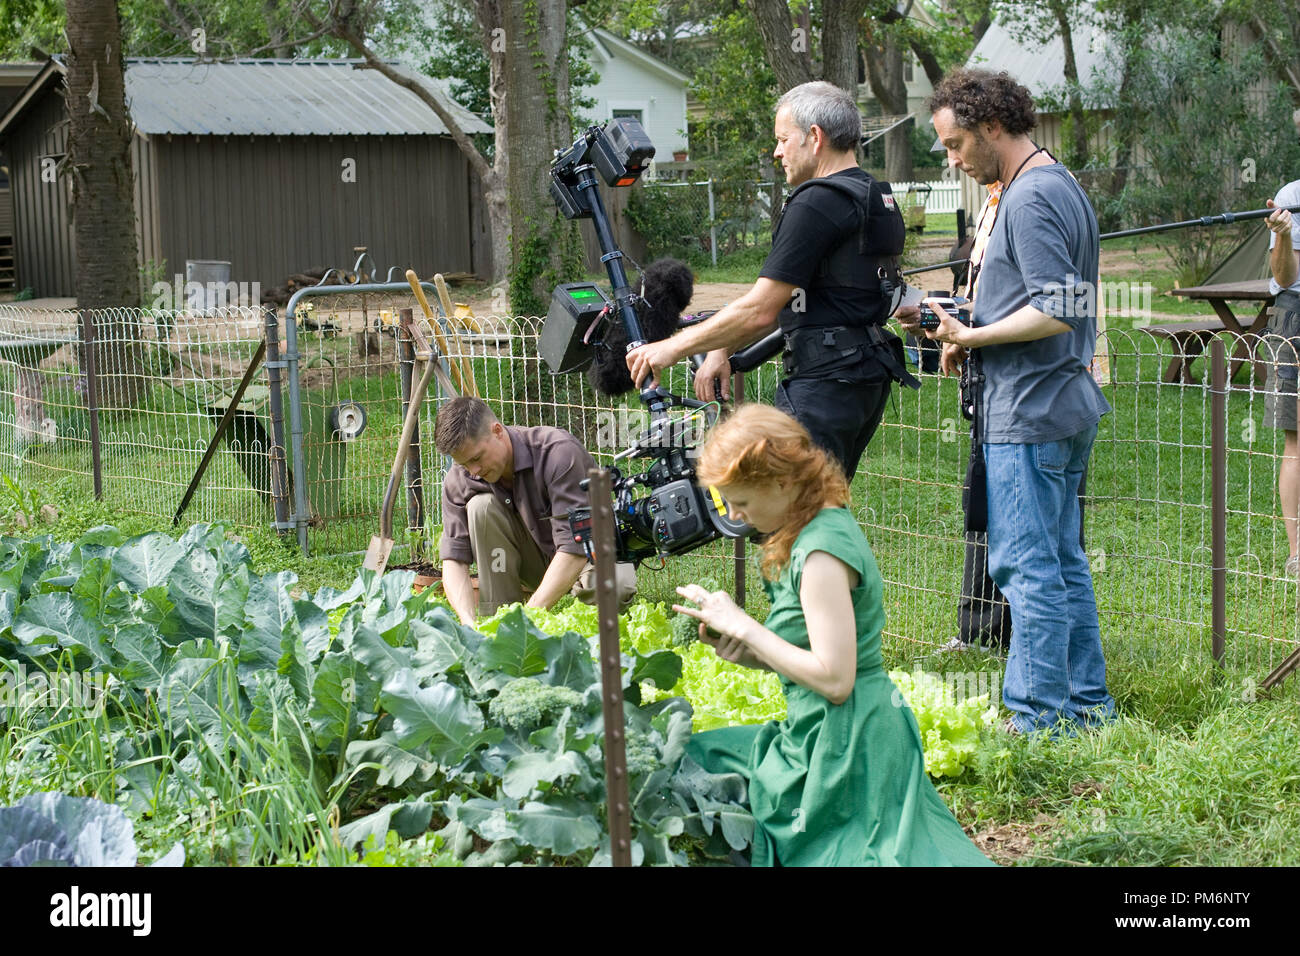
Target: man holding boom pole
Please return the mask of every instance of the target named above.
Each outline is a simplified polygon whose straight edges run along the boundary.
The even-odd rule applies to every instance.
[[[1295,345],[1300,337],[1300,220],[1285,208],[1279,208],[1265,221],[1271,232],[1269,257],[1270,291],[1276,298],[1266,333],[1269,338],[1265,409],[1266,424],[1285,432],[1283,456],[1279,469],[1278,487],[1289,550],[1284,574],[1293,578],[1300,576],[1300,551],[1297,533],[1297,508],[1300,498],[1300,452],[1297,447],[1297,358]],[[1283,186],[1268,206],[1285,207],[1300,204],[1300,182],[1299,178]],[[1300,134],[1300,109],[1293,116]]]

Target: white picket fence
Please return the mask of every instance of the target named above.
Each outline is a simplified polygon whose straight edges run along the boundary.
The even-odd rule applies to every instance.
[[[930,190],[926,196],[925,209],[927,214],[955,213],[960,204],[961,196],[960,183],[937,181],[925,183],[891,183],[894,195],[903,200],[909,189],[915,188],[924,193],[927,186]]]

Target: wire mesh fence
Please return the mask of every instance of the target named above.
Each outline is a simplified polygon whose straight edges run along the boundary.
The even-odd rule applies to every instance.
[[[696,263],[717,265],[718,257],[770,241],[773,207],[780,208],[781,185],[770,181],[729,181],[706,179],[697,181],[648,181],[631,196],[628,207],[629,217],[654,257],[670,255]]]
[[[1200,332],[1202,350],[1156,328],[1110,328],[1097,343],[1108,364],[1102,389],[1114,410],[1101,421],[1087,476],[1085,534],[1108,656],[1159,672],[1190,656],[1211,656],[1216,629],[1226,643],[1227,660],[1260,673],[1274,666],[1296,646],[1297,583],[1285,568],[1290,548],[1277,494],[1284,439],[1266,414],[1262,367],[1290,354],[1284,340],[1229,335]],[[103,497],[120,511],[168,517],[175,511],[265,334],[265,314],[258,308],[201,313],[116,310],[102,313],[44,312],[0,307],[0,467],[20,484],[89,497],[94,491],[92,419],[98,420]],[[401,312],[422,313],[409,293],[365,294],[339,287],[295,314],[301,439],[295,437],[286,387],[280,445],[264,369],[245,393],[185,515],[185,521],[223,521],[234,528],[266,528],[274,519],[273,451],[293,467],[293,443],[301,441],[308,541],[313,554],[359,554],[374,533],[403,418],[403,371],[412,369]],[[926,653],[956,634],[964,547],[961,495],[969,442],[955,380],[921,372],[922,390],[896,390],[853,484],[853,504],[886,581],[887,641],[906,657]],[[550,376],[537,355],[538,318],[486,317],[459,321],[442,316],[438,322],[449,371],[490,404],[505,424],[560,426],[577,436],[601,464],[610,464],[648,422],[635,394],[619,399],[597,397],[583,375]],[[432,447],[433,424],[442,396],[432,391],[420,410],[415,488],[395,505],[395,562],[414,545],[434,544],[441,524],[441,477],[450,463]],[[720,541],[642,573],[643,589],[670,592],[672,581],[713,579],[726,588],[736,568],[734,541]],[[770,402],[781,375],[772,361],[744,378],[745,399]],[[88,320],[96,332],[98,415],[90,407],[81,334]],[[689,395],[684,366],[670,371],[666,386]],[[747,592],[761,593],[751,559]],[[287,329],[279,318],[275,334],[283,350]],[[1222,388],[1211,372],[1217,355]],[[1216,628],[1216,593],[1224,616]]]
[[[131,309],[85,311],[36,311],[7,306],[0,309],[0,467],[21,487],[59,487],[69,499],[92,496],[98,470],[104,497],[123,512],[170,516],[201,459],[215,424],[262,340],[261,310],[233,308],[200,313]],[[263,468],[269,447],[255,431],[233,432],[225,453],[216,457],[188,514],[191,520],[226,520],[245,527],[255,523],[256,495],[247,476]],[[94,341],[94,402],[83,339],[87,330]]]

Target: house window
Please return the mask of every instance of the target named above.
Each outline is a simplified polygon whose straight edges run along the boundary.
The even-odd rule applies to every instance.
[[[914,79],[914,62],[912,54],[904,58],[903,70],[905,83],[912,83]]]
[[[632,118],[644,126],[643,111],[640,109],[614,109],[612,112],[612,118]]]

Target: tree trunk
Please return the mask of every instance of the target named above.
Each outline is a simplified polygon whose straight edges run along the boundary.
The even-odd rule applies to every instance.
[[[1066,0],[1050,0],[1049,6],[1054,17],[1062,40],[1064,53],[1063,71],[1068,90],[1068,106],[1072,129],[1072,144],[1070,153],[1065,158],[1066,166],[1077,167],[1086,164],[1088,156],[1088,134],[1079,86],[1079,81],[1071,28],[1068,15],[1068,5]]]
[[[282,0],[263,0],[263,9],[272,51],[276,57],[283,59],[293,58],[293,47],[289,39],[287,30],[278,17],[277,12]]]
[[[484,198],[491,234],[494,283],[506,279],[511,263],[511,227],[507,189],[509,178],[512,130],[507,118],[508,91],[507,86],[506,47],[499,39],[504,36],[493,31],[504,30],[502,0],[475,0],[475,14],[489,61],[489,95],[494,124],[493,190],[484,189]]]
[[[141,303],[134,202],[131,148],[132,128],[124,98],[124,68],[116,0],[68,0],[66,33],[68,44],[65,102],[69,121],[67,167],[72,179],[72,214],[76,261],[75,292],[79,308],[124,310],[98,318],[96,358],[105,405],[130,406],[138,402],[147,384],[142,371],[137,309]]]
[[[1116,131],[1117,146],[1115,160],[1115,171],[1110,183],[1109,195],[1117,198],[1126,188],[1134,152],[1137,127],[1133,122],[1119,122]],[[1124,56],[1117,104],[1119,109],[1125,109],[1131,95],[1133,69],[1132,58],[1134,52],[1130,51]]]
[[[782,93],[800,84],[813,79],[808,63],[799,48],[805,51],[810,50],[811,38],[806,35],[797,38],[792,27],[788,3],[784,0],[748,0],[777,82],[778,91]]]
[[[857,77],[858,65],[858,25],[865,9],[867,0],[826,0],[822,41],[823,63],[822,78],[849,92],[856,102],[858,91]]]
[[[908,112],[906,84],[904,79],[902,50],[885,31],[880,31],[878,44],[873,46],[867,57],[868,77],[872,92],[886,114],[901,116]],[[891,183],[911,181],[913,174],[912,151],[912,123],[902,123],[884,135],[886,158],[886,177]]]
[[[491,30],[503,29],[499,62],[494,54],[491,62],[493,107],[500,137],[502,123],[508,140],[504,147],[499,137],[496,146],[497,163],[508,157],[508,166],[504,169],[510,233],[512,310],[519,314],[543,314],[555,281],[566,281],[566,256],[572,256],[577,238],[576,225],[560,217],[549,194],[547,174],[555,150],[572,143],[567,47],[566,0],[542,0],[527,4],[489,0],[485,5],[502,18]]]

